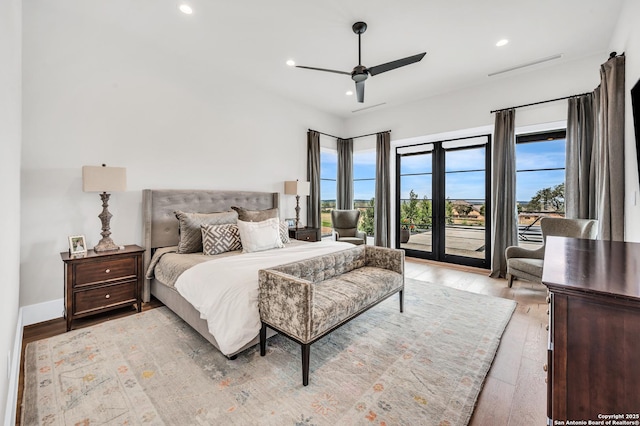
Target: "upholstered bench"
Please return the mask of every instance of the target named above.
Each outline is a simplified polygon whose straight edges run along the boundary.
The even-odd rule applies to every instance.
[[[262,324],[260,335],[260,348],[262,357],[266,354],[266,332],[268,327],[288,337],[301,345],[302,355],[303,385],[308,385],[309,369],[310,345],[324,336],[395,293],[399,293],[401,313],[403,309],[404,269],[404,250],[361,245],[348,249],[259,271],[259,307]]]

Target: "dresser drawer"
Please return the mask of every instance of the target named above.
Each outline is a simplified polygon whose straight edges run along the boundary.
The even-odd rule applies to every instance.
[[[126,304],[135,303],[137,295],[136,288],[137,281],[132,281],[113,285],[105,286],[79,291],[74,292],[74,310],[73,314],[76,315],[93,311],[119,304]]]
[[[98,262],[90,262],[77,264],[75,268],[75,286],[79,286],[108,281],[128,278],[136,276],[136,257],[121,257],[121,258],[110,260],[101,260]]]

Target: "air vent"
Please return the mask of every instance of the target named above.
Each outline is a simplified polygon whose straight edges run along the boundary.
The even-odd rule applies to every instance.
[[[381,103],[369,106],[354,110],[352,110],[352,113],[354,113],[370,109],[380,106],[387,104],[386,103],[386,102],[382,102],[384,103]]]
[[[488,74],[489,77],[508,72],[520,69],[531,66],[550,61],[562,58],[563,54],[558,54],[543,58],[530,62],[522,64],[516,66],[501,70]]]

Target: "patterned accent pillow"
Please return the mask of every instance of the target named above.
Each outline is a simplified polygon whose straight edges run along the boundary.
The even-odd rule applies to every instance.
[[[175,215],[179,222],[179,240],[177,253],[181,254],[188,253],[203,252],[201,226],[206,225],[231,224],[235,224],[237,220],[238,216],[236,212],[232,211],[213,213],[189,213],[176,210]]]
[[[242,248],[238,226],[235,224],[223,224],[219,225],[204,225],[201,227],[203,248],[203,254],[208,255],[214,255],[230,251],[238,250]]]
[[[272,218],[278,218],[279,216],[278,208],[274,208],[265,210],[250,210],[240,207],[232,206],[231,209],[235,210],[238,214],[238,219],[242,221],[249,222],[260,222]]]
[[[278,218],[271,218],[264,221],[258,222],[247,222],[238,220],[237,225],[239,229],[243,253],[247,253],[267,250],[275,248],[280,248],[284,247],[279,232],[280,227]]]
[[[286,222],[282,220],[279,224],[279,229],[280,237],[283,243],[286,244],[290,243],[290,240],[288,226]]]

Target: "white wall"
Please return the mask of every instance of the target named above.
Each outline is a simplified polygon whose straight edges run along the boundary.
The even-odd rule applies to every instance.
[[[19,275],[20,261],[18,248],[20,244],[20,154],[21,128],[21,0],[10,0],[0,2],[0,96],[0,194],[1,198],[0,221],[3,225],[2,239],[0,237],[0,263],[2,295],[0,299],[0,370],[0,401],[8,401],[8,407],[15,399],[8,392],[8,383],[6,371],[6,354],[13,350],[18,316],[20,279]],[[0,418],[11,417],[12,409],[5,411],[5,405],[0,405]]]
[[[626,100],[625,111],[625,241],[640,242],[640,201],[640,196],[633,117],[630,95],[630,89],[640,80],[640,28],[636,20],[640,15],[640,3],[636,0],[627,0],[624,5],[611,44],[611,50],[620,53],[625,52],[626,75],[625,84]]]
[[[110,204],[112,237],[117,244],[141,244],[141,190],[145,188],[192,188],[238,190],[283,191],[284,180],[306,179],[306,130],[311,127],[333,134],[342,134],[342,120],[296,104],[226,75],[206,72],[132,34],[121,34],[119,27],[107,26],[80,33],[88,24],[65,18],[64,14],[50,12],[42,1],[24,4],[24,62],[21,260],[21,306],[63,298],[63,269],[59,254],[68,248],[68,235],[84,234],[90,248],[99,241],[101,203],[98,194],[81,192],[81,166],[104,164],[127,167],[128,192],[112,194]],[[295,198],[282,195],[281,217],[294,217]],[[307,218],[304,202],[300,217]]]

